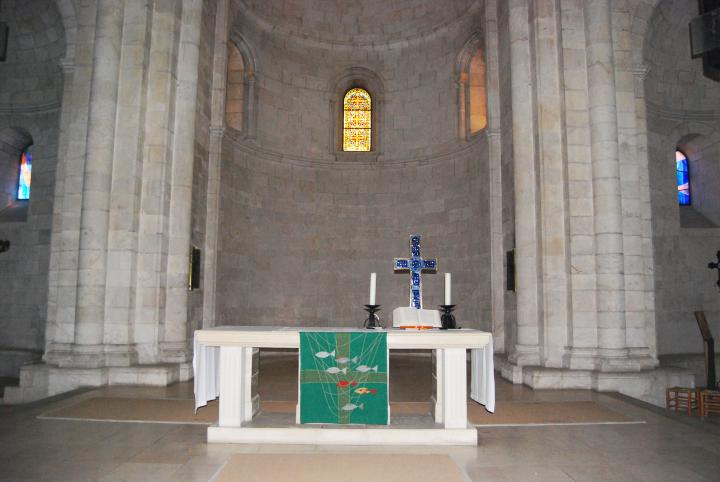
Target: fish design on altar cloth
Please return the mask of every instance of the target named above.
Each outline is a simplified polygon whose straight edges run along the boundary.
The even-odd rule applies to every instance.
[[[340,373],[346,374],[347,372],[347,367],[341,369],[337,367],[329,367],[331,368],[327,368],[325,371],[331,374],[335,374]]]
[[[345,388],[349,386],[355,387],[358,383],[354,380],[352,381],[342,380],[337,383],[337,386],[341,388]]]
[[[345,363],[351,362],[354,364],[358,362],[359,358],[360,357],[356,356],[351,359],[347,357],[341,357],[336,359],[337,364],[347,364]]]
[[[374,395],[378,394],[377,393],[377,389],[373,388],[374,389],[369,389],[365,387],[360,387],[353,392],[360,395],[364,395],[372,393]]]
[[[342,410],[347,411],[354,411],[354,410],[359,408],[361,410],[365,409],[364,408],[364,404],[362,403],[358,405],[352,403],[348,403],[342,407]]]
[[[316,353],[315,356],[322,359],[332,356],[333,358],[335,355],[335,350],[334,350],[331,352],[321,351]]]
[[[378,367],[377,365],[373,367],[369,367],[366,365],[361,365],[355,368],[355,370],[359,372],[364,373],[371,371],[378,372]]]

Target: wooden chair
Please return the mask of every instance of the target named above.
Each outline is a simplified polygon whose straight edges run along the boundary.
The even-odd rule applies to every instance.
[[[699,409],[701,417],[707,417],[711,413],[720,414],[720,391],[712,390],[705,389],[700,392],[700,409]]]
[[[699,408],[702,414],[700,402],[700,389],[696,388],[676,387],[671,387],[666,390],[666,405],[667,409],[674,409],[676,412],[680,410],[687,411],[688,416],[692,416],[692,409]]]

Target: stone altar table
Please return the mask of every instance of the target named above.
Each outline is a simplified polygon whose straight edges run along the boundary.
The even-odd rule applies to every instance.
[[[266,443],[376,445],[477,445],[477,431],[467,420],[466,354],[468,349],[473,350],[471,358],[472,370],[471,397],[494,412],[494,384],[492,338],[490,333],[470,329],[417,331],[388,329],[387,343],[390,350],[431,349],[435,351],[437,384],[434,415],[436,424],[433,428],[399,428],[391,426],[377,428],[343,427],[324,428],[316,426],[300,425],[288,427],[249,427],[257,401],[252,398],[253,371],[252,366],[253,354],[256,348],[299,348],[299,331],[360,331],[356,328],[226,326],[195,331],[194,369],[196,409],[219,396],[219,424],[208,428],[208,443]]]

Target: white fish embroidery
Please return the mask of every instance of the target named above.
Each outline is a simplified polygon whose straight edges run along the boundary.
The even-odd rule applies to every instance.
[[[347,372],[347,367],[340,369],[337,367],[331,367],[326,369],[326,372],[333,374],[341,373],[346,374]]]
[[[377,373],[378,369],[377,365],[373,367],[369,367],[365,365],[361,365],[357,367],[356,366],[355,370],[362,373],[373,371]]]
[[[335,350],[334,350],[331,352],[321,351],[315,354],[315,356],[322,359],[326,358],[330,356],[334,357],[335,355]]]
[[[359,404],[361,405],[356,405],[352,403],[348,403],[342,407],[342,410],[347,411],[352,411],[358,408],[361,410],[365,409],[364,408],[364,403]]]
[[[359,358],[360,357],[356,356],[351,359],[347,357],[343,357],[339,358],[336,359],[337,363],[341,364],[345,364],[349,362],[352,362],[353,364],[358,362]]]

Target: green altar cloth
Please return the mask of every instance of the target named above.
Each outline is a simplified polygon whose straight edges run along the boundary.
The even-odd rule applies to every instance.
[[[300,332],[299,369],[299,383],[300,423],[365,424],[385,425],[389,424],[388,403],[388,365],[387,332]]]

